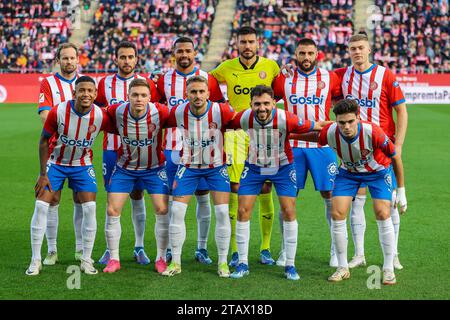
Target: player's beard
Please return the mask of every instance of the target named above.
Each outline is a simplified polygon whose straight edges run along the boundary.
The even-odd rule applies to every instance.
[[[265,111],[260,111],[256,112],[256,116],[259,121],[265,123],[269,121],[270,113],[268,110],[263,110]],[[264,114],[265,116],[265,118],[263,119],[259,118],[261,117],[259,116]]]
[[[184,59],[180,59],[177,61],[177,65],[184,69],[188,68],[193,64],[193,60],[189,58],[182,58]]]
[[[121,74],[125,75],[129,75],[133,73],[134,73],[135,67],[130,65],[125,67],[120,67],[119,65],[119,70]]]
[[[256,52],[249,50],[247,50],[245,51],[240,54],[242,58],[246,59],[247,60],[251,60],[256,54]]]
[[[307,60],[304,60],[304,61],[300,63],[300,67],[301,71],[306,72],[306,73],[311,71],[316,67],[317,63],[317,61],[316,60],[312,61],[307,61],[309,62],[309,66],[307,67],[305,67],[305,61]]]
[[[76,65],[68,64],[66,65],[61,67],[61,70],[63,74],[70,74],[75,72],[77,68]]]

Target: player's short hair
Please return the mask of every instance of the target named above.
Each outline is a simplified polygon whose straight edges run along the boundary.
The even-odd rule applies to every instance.
[[[140,78],[136,78],[131,81],[129,85],[129,90],[130,92],[133,87],[137,87],[140,86],[148,88],[149,91],[151,91],[149,83],[148,84],[147,80]]]
[[[257,33],[256,29],[250,26],[243,26],[237,31],[237,35],[238,37],[244,35],[255,34],[256,37]]]
[[[359,107],[357,102],[353,99],[343,99],[339,101],[338,101],[333,108],[333,112],[337,117],[337,115],[341,115],[349,113],[353,113],[357,116],[359,111]]]
[[[194,42],[191,38],[184,36],[182,36],[178,38],[174,41],[173,46],[174,49],[175,47],[178,43],[191,43],[194,48],[195,48],[195,46]]]
[[[364,41],[369,42],[369,41],[368,37],[366,33],[359,33],[351,36],[348,43],[349,44],[353,42]]]
[[[197,76],[193,76],[189,78],[186,82],[186,87],[188,87],[191,83],[195,82],[199,82],[204,83],[207,85],[208,85],[208,81],[205,77],[198,75]]]
[[[268,86],[262,85],[258,85],[253,88],[252,89],[250,95],[251,99],[252,99],[257,96],[261,96],[264,94],[268,94],[273,100],[274,96],[274,92],[272,88]]]
[[[86,82],[90,82],[94,84],[94,85],[96,84],[94,79],[89,76],[82,76],[78,78],[75,82],[75,88],[79,83]]]
[[[309,38],[303,38],[298,41],[297,47],[301,45],[306,45],[304,46],[310,45],[315,46],[317,49],[317,45],[315,41]]]
[[[56,59],[60,59],[61,52],[63,49],[72,48],[75,50],[76,54],[77,57],[78,55],[78,48],[75,44],[68,42],[67,43],[63,43],[58,46],[56,53]]]
[[[122,41],[116,46],[115,50],[115,54],[117,58],[120,47],[121,48],[132,48],[134,50],[136,58],[137,56],[137,48],[135,44],[129,41]]]

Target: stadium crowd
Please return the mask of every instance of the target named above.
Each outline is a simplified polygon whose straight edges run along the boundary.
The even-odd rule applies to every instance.
[[[69,15],[66,13],[76,5],[78,1],[48,1],[44,2],[35,0],[25,1],[12,1],[2,0],[0,3],[0,72],[18,72],[22,73],[37,72],[50,72],[54,58],[56,49],[60,43],[67,42],[71,34],[70,28],[71,24]]]
[[[115,71],[116,67],[113,61],[113,48],[122,40],[127,40],[137,43],[140,61],[137,70],[143,72],[167,71],[172,65],[170,52],[173,40],[181,35],[191,36],[198,45],[198,53],[197,60],[201,61],[209,43],[210,31],[215,11],[217,0],[194,0],[189,2],[172,0],[166,0],[142,1],[109,1],[103,0],[95,13],[93,22],[88,37],[83,46],[81,54],[83,58],[80,62],[83,72],[110,72]]]
[[[404,74],[413,73],[450,73],[450,47],[449,4],[447,0],[434,0],[430,1],[416,0],[376,0],[375,4],[382,9],[382,18],[374,33],[374,60],[378,63],[392,69],[394,73]]]
[[[328,70],[345,66],[351,62],[345,46],[353,32],[353,0],[318,1],[270,0],[266,1],[250,0],[237,0],[237,8],[232,26],[232,32],[228,47],[222,56],[222,60],[237,57],[238,55],[235,39],[236,33],[240,26],[249,24],[258,30],[261,40],[259,54],[276,61],[280,65],[290,62],[295,64],[295,61],[290,61],[294,54],[297,41],[304,36],[313,39],[318,45],[319,50],[318,65]]]

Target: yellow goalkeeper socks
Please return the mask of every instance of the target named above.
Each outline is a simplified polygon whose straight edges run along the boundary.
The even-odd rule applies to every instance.
[[[232,193],[231,191],[230,195],[229,204],[229,212],[231,227],[231,232],[230,245],[231,253],[237,252],[236,235],[236,226],[238,207],[238,194],[236,193]]]
[[[260,250],[266,249],[270,250],[270,246],[271,236],[273,224],[274,210],[274,206],[272,196],[272,192],[265,194],[260,194],[258,198],[259,198],[259,209],[260,227],[262,239]]]

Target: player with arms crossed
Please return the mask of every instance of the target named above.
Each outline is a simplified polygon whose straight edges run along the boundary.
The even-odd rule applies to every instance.
[[[162,151],[162,135],[161,128],[165,123],[169,114],[168,108],[163,105],[150,103],[150,87],[146,79],[134,79],[129,86],[129,102],[109,107],[107,111],[121,139],[121,148],[116,166],[112,174],[108,187],[108,197],[107,218],[105,230],[106,238],[110,254],[110,258],[106,267],[103,272],[111,273],[120,270],[119,246],[121,234],[120,216],[124,205],[131,191],[138,182],[142,183],[152,200],[156,215],[155,234],[157,245],[157,256],[155,260],[155,268],[161,274],[166,268],[165,255],[168,243],[168,237],[169,217],[167,213],[168,191],[166,171],[164,165],[165,160]]]
[[[264,85],[271,86],[273,79],[279,74],[279,68],[276,62],[257,55],[258,45],[257,31],[253,28],[246,25],[238,30],[237,42],[239,57],[225,61],[210,73],[221,83],[226,83],[229,102],[236,111],[241,111],[250,107],[250,90],[257,85]],[[230,266],[236,267],[239,260],[236,242],[235,229],[238,206],[238,193],[240,177],[243,170],[248,148],[248,136],[243,130],[237,130],[225,133],[225,149],[228,159],[231,163],[228,168],[231,182],[230,207],[230,216],[232,229],[231,244],[232,255]],[[274,209],[270,183],[266,183],[259,196],[259,214],[262,239],[260,250],[260,262],[264,264],[273,265],[275,262],[270,252],[270,243],[273,223]]]
[[[42,267],[41,260],[41,249],[47,222],[47,213],[50,203],[54,197],[54,193],[62,189],[65,180],[68,179],[70,188],[76,192],[81,203],[83,216],[81,224],[82,240],[81,270],[87,274],[97,274],[98,271],[94,268],[91,257],[97,229],[96,214],[96,196],[97,188],[94,169],[92,163],[93,155],[91,149],[95,139],[101,130],[111,131],[111,124],[107,115],[101,108],[93,105],[97,92],[94,79],[86,76],[82,76],[75,81],[74,100],[68,100],[51,109],[48,115],[41,137],[39,146],[40,174],[35,187],[36,200],[34,213],[31,222],[31,235],[32,261],[26,272],[27,275],[38,275]],[[49,148],[49,140],[54,134],[56,138]]]
[[[187,101],[186,96],[186,82],[190,77],[200,75],[204,77],[208,80],[208,87],[210,94],[210,101],[215,102],[225,102],[217,80],[205,71],[201,70],[195,66],[195,58],[197,54],[193,41],[187,37],[180,37],[173,43],[173,56],[175,59],[175,69],[170,70],[158,79],[157,86],[159,93],[167,103],[170,109]],[[207,243],[210,226],[211,216],[211,210],[208,186],[205,180],[201,178],[198,188],[195,192],[197,203],[196,209],[197,227],[197,247],[195,253],[195,259],[201,263],[208,264],[213,263],[207,252]],[[166,128],[165,150],[166,166],[169,188],[172,186],[179,163],[179,152],[182,147],[181,133],[178,128]],[[169,216],[172,201],[171,196],[169,199]],[[171,252],[168,248],[168,262],[171,258]]]
[[[228,206],[230,187],[225,154],[223,148],[223,134],[235,113],[228,104],[214,103],[209,100],[208,80],[201,76],[193,76],[188,79],[186,85],[188,102],[179,105],[171,110],[167,127],[178,127],[182,132],[182,138],[183,144],[180,156],[180,164],[173,183],[172,190],[173,197],[172,212],[169,229],[169,233],[172,250],[172,262],[162,274],[166,276],[172,276],[181,272],[181,259],[182,247],[186,237],[185,217],[187,206],[201,179],[205,179],[213,199],[216,219],[215,237],[218,253],[218,271],[219,277],[229,277],[230,272],[228,267],[227,260],[231,231]]]
[[[297,192],[296,175],[293,156],[289,141],[290,133],[304,133],[313,130],[320,130],[325,122],[320,123],[308,120],[302,121],[295,115],[289,112],[276,108],[276,102],[272,88],[267,86],[258,85],[251,91],[251,109],[239,112],[233,120],[231,126],[232,128],[245,130],[250,135],[249,152],[241,177],[239,191],[239,202],[238,217],[236,225],[236,235],[239,257],[239,263],[235,272],[231,273],[231,278],[241,278],[249,274],[248,261],[248,250],[250,234],[250,219],[254,203],[265,181],[269,180],[274,184],[279,200],[283,218],[283,237],[286,253],[285,277],[290,280],[296,280],[300,279],[295,267],[295,261],[298,233],[298,226],[295,207]]]
[[[332,99],[342,97],[339,77],[335,73],[316,67],[318,51],[316,43],[312,39],[304,38],[297,43],[296,56],[298,67],[290,78],[281,74],[274,80],[273,87],[276,98],[284,98],[285,110],[294,113],[302,120],[321,121],[328,121]],[[333,183],[337,170],[336,156],[332,149],[327,146],[321,146],[314,142],[291,140],[290,144],[292,148],[295,165],[298,191],[304,189],[308,170],[313,178],[315,189],[319,191],[325,203],[325,215],[331,232],[331,191],[333,187]],[[331,242],[330,259],[329,265],[337,268],[337,258],[334,251],[334,244]],[[284,266],[286,257],[282,242],[282,251],[276,265]],[[280,225],[283,232],[281,212],[280,210]]]
[[[73,99],[74,83],[81,76],[77,73],[78,57],[78,49],[73,43],[64,43],[59,46],[56,53],[56,62],[60,67],[60,71],[53,75],[46,77],[41,84],[39,98],[39,105],[38,112],[41,120],[44,125],[50,110],[54,107],[63,102]],[[54,193],[55,198],[50,203],[48,213],[47,226],[45,234],[47,239],[48,249],[48,253],[43,262],[44,265],[54,265],[58,260],[57,249],[58,213],[59,203],[61,195],[61,190]],[[73,218],[76,242],[75,255],[75,260],[80,260],[82,253],[82,244],[81,223],[83,215],[81,204],[78,200],[76,192],[73,192],[74,207]]]
[[[393,176],[390,167],[392,158],[395,163],[399,157],[395,153],[394,145],[380,127],[372,123],[360,120],[358,103],[353,99],[345,99],[338,102],[332,109],[336,116],[336,122],[325,127],[320,133],[318,142],[323,145],[327,144],[334,149],[341,160],[341,164],[338,175],[336,177],[332,200],[332,234],[338,259],[338,267],[335,273],[328,278],[329,281],[336,282],[350,278],[349,266],[347,260],[347,231],[346,218],[353,198],[362,184],[367,185],[371,194],[379,232],[379,238],[384,257],[383,272],[383,284],[396,284],[393,262],[395,251],[395,239],[394,228],[390,214],[393,186],[392,181]]]
[[[381,127],[395,145],[398,158],[393,164],[395,174],[393,182],[394,188],[392,200],[391,215],[393,221],[395,234],[395,245],[394,268],[402,269],[398,256],[398,243],[400,224],[399,207],[402,214],[407,208],[407,202],[405,193],[402,154],[402,148],[406,135],[408,115],[404,97],[399,84],[390,70],[384,67],[370,62],[369,57],[371,50],[367,35],[363,34],[356,34],[350,38],[348,48],[353,66],[336,70],[337,75],[341,77],[342,91],[344,97],[354,99],[358,102],[360,109],[360,115],[361,119],[375,124]],[[364,211],[364,205],[366,197],[364,185],[362,185],[352,204],[351,215],[351,225],[352,237],[355,248],[355,255],[349,264],[350,268],[366,265],[364,250],[364,237],[366,226]],[[397,123],[394,122],[393,109],[397,114]]]
[[[115,61],[119,71],[115,74],[109,75],[101,79],[98,86],[98,96],[95,103],[100,106],[105,107],[127,101],[130,83],[135,79],[146,79],[135,73],[135,68],[138,61],[136,45],[131,42],[127,41],[121,41],[115,49]],[[149,264],[150,260],[144,250],[144,239],[146,219],[146,210],[144,196],[144,187],[140,181],[130,193],[132,212],[132,219],[135,235],[135,247],[133,253],[135,260],[140,264]],[[121,147],[120,136],[113,134],[105,133],[103,141],[103,174],[105,190],[109,192],[109,181],[118,157],[118,151]],[[159,101],[159,95],[153,82],[149,78],[148,80],[151,90],[151,101]],[[102,264],[107,264],[110,257],[110,252],[107,247],[102,257],[98,261]],[[106,220],[105,222],[105,231],[106,229]]]

